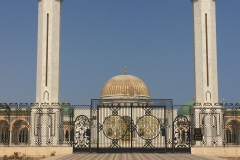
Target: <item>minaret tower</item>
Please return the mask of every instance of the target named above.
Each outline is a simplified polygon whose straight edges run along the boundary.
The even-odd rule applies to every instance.
[[[217,58],[216,35],[216,17],[215,0],[189,0],[193,3],[194,27],[194,45],[195,79],[195,103],[218,103],[218,86],[217,63]]]
[[[59,103],[59,72],[60,50],[60,32],[61,10],[61,4],[63,0],[38,0],[38,35],[37,58],[37,71],[36,102],[40,104],[43,103]]]
[[[61,4],[63,0],[38,0],[38,35],[37,58],[37,73],[36,96],[36,105],[32,106],[31,113],[31,127],[31,136],[31,146],[58,146],[58,144],[62,143],[62,116],[62,111],[60,110],[59,99],[59,72],[60,50],[60,24]]]
[[[195,77],[195,101],[196,103],[193,110],[191,112],[193,113],[191,121],[194,126],[202,136],[196,137],[196,142],[195,146],[221,146],[223,141],[223,132],[221,132],[222,124],[223,120],[221,106],[218,102],[218,86],[217,63],[217,58],[216,35],[216,17],[215,0],[191,0],[193,5],[194,35],[194,55]],[[196,135],[195,130],[192,133],[194,137]],[[204,110],[201,109],[203,106]],[[214,106],[214,110],[212,109]]]

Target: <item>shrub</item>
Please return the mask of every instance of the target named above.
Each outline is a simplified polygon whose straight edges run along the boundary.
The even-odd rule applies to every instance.
[[[56,155],[56,151],[53,151],[51,154],[51,156],[55,156]]]
[[[13,154],[14,158],[15,159],[19,159],[21,157],[19,157],[21,153],[19,152],[14,152],[14,156]]]
[[[8,160],[8,159],[7,155],[4,155],[3,160]]]

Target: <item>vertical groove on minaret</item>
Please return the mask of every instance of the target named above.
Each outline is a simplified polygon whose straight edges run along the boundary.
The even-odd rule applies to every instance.
[[[206,39],[206,69],[207,73],[206,71],[207,75],[207,86],[209,86],[209,73],[208,58],[208,35],[207,20],[207,14],[205,14],[205,25]]]
[[[49,14],[47,14],[47,27],[46,42],[46,75],[45,82],[45,86],[47,86],[48,76],[48,41],[49,27]]]

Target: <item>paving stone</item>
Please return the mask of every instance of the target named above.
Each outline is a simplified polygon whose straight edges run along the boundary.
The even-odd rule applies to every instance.
[[[149,153],[74,153],[74,154],[62,156],[57,156],[53,157],[45,158],[45,160],[80,160],[78,159],[85,160],[224,160],[224,158],[220,158],[211,156],[200,155],[184,154],[169,154]]]

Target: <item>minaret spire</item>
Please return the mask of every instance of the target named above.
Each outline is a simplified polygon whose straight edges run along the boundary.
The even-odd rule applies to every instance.
[[[218,85],[217,64],[217,60],[216,27],[216,17],[215,0],[191,0],[193,5],[194,33],[194,43],[195,77],[195,102],[200,103],[218,103]]]
[[[59,103],[59,75],[60,45],[60,34],[61,8],[61,4],[63,0],[38,0],[38,37],[37,60],[37,73],[36,96],[36,103]]]

